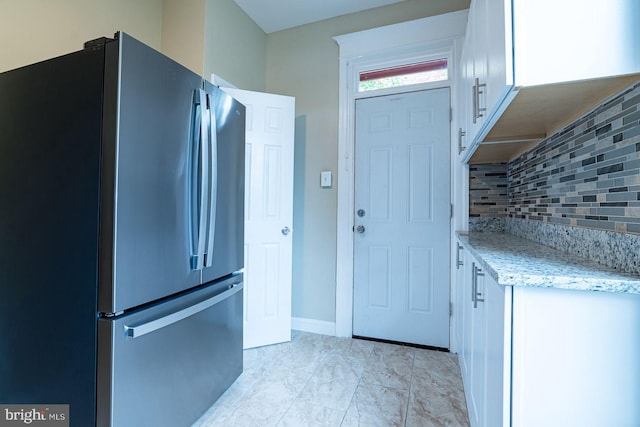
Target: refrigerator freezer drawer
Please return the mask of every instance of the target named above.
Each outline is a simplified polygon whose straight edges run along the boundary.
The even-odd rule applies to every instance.
[[[97,426],[188,426],[198,419],[237,378],[242,371],[242,275],[237,275],[193,292],[145,309],[113,319],[100,319],[98,323],[98,383]]]

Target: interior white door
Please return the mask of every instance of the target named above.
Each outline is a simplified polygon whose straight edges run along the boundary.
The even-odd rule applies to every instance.
[[[245,190],[245,263],[244,304],[244,349],[289,341],[291,336],[292,231],[293,209],[293,182],[295,99],[291,97],[236,89],[223,89],[246,106],[246,157]]]
[[[357,100],[355,128],[354,299],[353,335],[449,348],[450,163],[450,94],[448,88],[437,89]]]

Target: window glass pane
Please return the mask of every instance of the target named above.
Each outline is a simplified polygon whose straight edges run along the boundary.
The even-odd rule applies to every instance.
[[[446,59],[426,62],[378,70],[363,72],[359,74],[359,92],[394,87],[404,86],[423,83],[446,80],[448,79],[448,63]]]

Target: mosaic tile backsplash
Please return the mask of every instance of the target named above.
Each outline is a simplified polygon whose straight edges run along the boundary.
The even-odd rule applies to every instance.
[[[500,164],[475,164],[469,166],[469,231],[504,231],[504,221],[508,213],[509,200],[507,186],[507,163]]]
[[[491,223],[490,219],[508,217],[557,224],[635,234],[640,234],[640,81],[609,101],[542,142],[534,148],[506,164],[480,165],[470,165],[470,230]]]
[[[523,154],[509,163],[507,176],[509,200],[508,217],[581,227],[640,234],[640,81],[616,97],[542,142],[533,149]]]
[[[640,275],[640,81],[615,97],[507,164],[470,165],[470,231],[503,231],[590,259],[623,271]],[[498,173],[506,168],[506,174]]]

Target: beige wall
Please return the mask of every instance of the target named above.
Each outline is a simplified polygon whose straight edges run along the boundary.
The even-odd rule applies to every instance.
[[[204,70],[205,18],[205,0],[160,0],[163,6],[162,17],[162,52],[166,55],[198,74],[202,75]]]
[[[208,80],[213,73],[242,89],[258,91],[265,91],[266,41],[266,35],[236,4],[233,0],[207,0],[205,13],[206,19],[205,38],[204,75]]]
[[[469,0],[428,1],[422,0],[409,0],[404,2],[359,13],[348,15],[267,35],[266,88],[268,92],[295,96],[297,121],[296,142],[296,179],[294,185],[294,259],[292,316],[331,322],[335,321],[336,230],[337,188],[335,178],[337,174],[338,116],[338,80],[339,74],[338,47],[331,37],[339,35],[469,8]],[[335,183],[331,189],[323,189],[318,185],[321,170],[332,170]]]
[[[82,49],[85,41],[104,36],[111,37],[118,30],[126,32],[156,49],[161,48],[162,0],[38,0],[0,0],[0,72]]]
[[[111,37],[118,30],[124,31],[209,79],[212,72],[244,89],[265,91],[266,34],[231,0],[0,0],[0,72],[82,49],[85,41],[104,36]]]
[[[213,72],[229,82],[243,89],[261,91],[265,89],[266,35],[236,4],[233,0],[164,0],[162,28],[162,52],[209,80]]]

